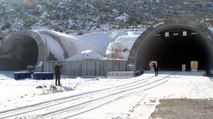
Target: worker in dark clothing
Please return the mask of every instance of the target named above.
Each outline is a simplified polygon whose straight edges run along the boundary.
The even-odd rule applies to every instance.
[[[56,63],[55,66],[55,79],[56,77],[55,84],[57,86],[61,86],[60,82],[61,68],[64,66],[58,63]]]
[[[153,67],[155,74],[155,76],[158,76],[158,67],[156,63],[153,63]]]
[[[140,71],[138,67],[137,67],[135,71],[135,76],[139,76],[140,75]]]

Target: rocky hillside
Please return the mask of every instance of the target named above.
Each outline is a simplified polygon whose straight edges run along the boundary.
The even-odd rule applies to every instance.
[[[212,0],[183,0],[163,0],[0,0],[0,39],[2,39],[6,36],[11,32],[23,29],[29,29],[46,28],[68,33],[77,32],[80,34],[92,30],[106,30],[110,29],[131,28],[136,28],[145,26],[157,23],[166,19],[177,18],[183,19],[196,20],[205,24],[209,26],[213,24],[213,5]]]

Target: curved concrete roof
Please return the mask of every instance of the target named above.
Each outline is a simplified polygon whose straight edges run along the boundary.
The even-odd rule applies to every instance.
[[[0,69],[3,70],[21,70],[26,69],[27,65],[35,65],[42,61],[50,60],[51,61],[57,60],[63,60],[77,53],[79,49],[75,49],[75,44],[73,42],[71,37],[67,37],[64,35],[48,30],[21,30],[23,31],[18,31],[14,33],[13,33],[3,40],[3,41],[0,48]],[[60,59],[56,56],[57,54],[55,53],[57,53],[61,56]]]
[[[211,31],[210,30],[199,23],[194,21],[180,20],[172,20],[168,21],[162,22],[149,28],[141,34],[134,44],[131,50],[128,60],[128,65],[132,64],[133,66],[138,67],[147,68],[148,63],[151,59],[152,60],[162,59],[163,55],[160,56],[160,53],[166,55],[163,53],[159,51],[164,49],[159,47],[161,46],[156,46],[161,44],[163,46],[162,47],[168,47],[162,44],[166,44],[161,42],[170,42],[168,39],[162,37],[162,36],[165,32],[182,31],[188,31],[193,34],[195,35],[193,37],[192,35],[187,39],[195,39],[189,42],[194,44],[192,45],[199,46],[199,44],[202,48],[202,52],[206,51],[205,54],[206,59],[201,60],[204,62],[204,60],[208,63],[204,67],[208,69],[213,67],[213,35]],[[156,55],[152,57],[150,53],[155,53]],[[155,47],[159,48],[152,52],[151,52]],[[185,39],[187,38],[181,37],[179,37],[179,39]],[[188,41],[186,40],[182,40],[182,42]],[[174,39],[176,39],[176,43],[178,38],[173,38]],[[173,45],[170,43],[170,44],[168,43],[168,45]],[[168,52],[165,49],[164,52]],[[195,42],[196,40],[196,43],[192,43]],[[164,65],[165,67],[165,64],[161,64]],[[184,45],[183,42],[182,45]],[[176,46],[178,45],[177,43]],[[198,57],[194,58],[195,59]],[[176,59],[171,59],[174,60]]]

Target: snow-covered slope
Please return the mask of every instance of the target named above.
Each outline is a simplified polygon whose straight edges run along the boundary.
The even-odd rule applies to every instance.
[[[92,50],[97,53],[101,55],[102,56],[104,56],[104,54],[109,43],[111,39],[110,38],[111,31],[107,31],[109,32],[94,32],[82,35],[79,35],[78,38],[85,44],[82,47],[82,51],[87,50]],[[80,47],[82,46],[78,46],[76,47]]]
[[[79,32],[86,32],[91,30],[104,29],[107,25],[108,30],[114,28],[127,28],[145,26],[155,24],[162,21],[166,19],[174,18],[178,18],[193,19],[212,25],[212,0],[188,0],[183,2],[183,0],[143,0],[145,1],[137,0],[83,0],[79,1],[73,0],[41,0],[37,1],[33,0],[0,0],[0,12],[1,16],[0,21],[0,29],[1,27],[0,39],[9,33],[14,30],[16,31],[22,29],[35,29],[42,28],[53,29],[59,31],[68,33]]]
[[[209,27],[209,30],[212,31],[213,34],[213,27]]]

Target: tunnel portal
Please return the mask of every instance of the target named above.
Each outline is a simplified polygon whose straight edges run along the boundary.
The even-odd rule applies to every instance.
[[[24,69],[28,66],[26,65],[35,65],[37,64],[38,52],[38,47],[36,42],[33,38],[29,37],[24,37],[26,38],[19,39],[16,41],[20,41],[16,43],[17,47],[16,50],[17,48],[16,56],[17,54],[17,61],[20,62],[16,64],[20,66],[16,66],[20,68],[18,69]]]
[[[38,47],[36,42],[32,37],[26,36],[18,36],[13,40],[9,42],[8,42],[3,46],[1,50],[0,63],[1,63],[0,65],[1,67],[0,68],[6,70],[22,70],[27,68],[27,65],[36,65],[38,56]]]
[[[160,70],[182,70],[182,64],[186,64],[186,70],[190,70],[190,61],[198,61],[198,70],[207,70],[212,69],[213,56],[213,52],[212,35],[211,31],[205,28],[196,22],[182,21],[168,22],[162,23],[157,26],[153,26],[152,28],[146,30],[136,41],[133,46],[128,59],[128,64],[133,64],[137,67],[140,67],[144,69],[150,69],[150,61],[157,61],[158,67],[159,65]]]
[[[157,61],[160,68],[160,69],[165,70],[181,70],[182,66],[182,64],[186,64],[186,69],[190,71],[190,62],[193,61],[198,61],[199,63],[199,68],[202,69],[206,69],[210,63],[211,62],[207,60],[210,60],[208,52],[207,46],[201,42],[200,41],[201,38],[196,32],[182,29],[172,30],[173,29],[161,32],[154,37],[153,38],[154,41],[146,46],[145,47],[141,53],[139,57],[138,65],[148,66],[150,60],[151,61]],[[186,36],[183,36],[183,32],[184,34]],[[143,51],[147,51],[148,52],[143,52]]]

